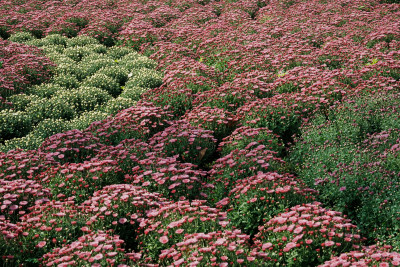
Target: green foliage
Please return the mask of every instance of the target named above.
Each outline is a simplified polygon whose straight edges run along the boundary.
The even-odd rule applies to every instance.
[[[41,138],[36,136],[31,133],[19,138],[15,138],[8,140],[5,141],[4,144],[0,145],[0,151],[5,152],[12,150],[20,149],[29,150],[37,149],[40,146],[44,139]]]
[[[52,61],[57,64],[57,66],[55,70],[56,73],[62,73],[62,71],[58,71],[59,68],[61,68],[60,65],[66,65],[70,66],[72,65],[76,65],[76,63],[74,60],[67,56],[62,53],[64,50],[60,52],[54,51],[47,53],[46,52],[46,57],[47,57]]]
[[[141,95],[149,90],[150,89],[136,86],[132,86],[126,85],[123,89],[121,95],[120,93],[120,97],[121,97],[137,101],[141,99]]]
[[[47,118],[58,119],[62,119],[69,120],[75,117],[76,113],[75,106],[71,103],[66,102],[63,98],[55,96],[49,99],[42,99],[33,102],[27,107],[26,111],[32,118],[35,123],[39,122]]]
[[[31,33],[27,32],[18,32],[13,34],[9,37],[9,41],[15,42],[24,43],[31,40],[35,39],[35,38]]]
[[[132,50],[126,47],[122,47],[114,46],[112,47],[110,47],[107,51],[107,55],[114,59],[114,60],[118,60],[123,57],[130,53],[132,53]]]
[[[69,122],[69,128],[72,129],[84,130],[85,129],[93,122],[97,121],[101,121],[107,118],[109,115],[108,113],[95,110],[84,112],[80,115],[81,116],[75,118]]]
[[[21,137],[27,134],[32,128],[32,119],[29,112],[25,112],[8,110],[2,110],[0,113],[0,142],[11,139],[17,137]]]
[[[77,114],[87,111],[90,111],[95,109],[107,102],[112,98],[107,92],[99,88],[86,86],[82,86],[77,89],[69,90],[65,90],[58,93],[54,98],[62,99],[66,102],[70,104],[74,107]]]
[[[122,65],[128,64],[133,61],[134,61],[141,57],[142,56],[138,53],[134,51],[133,52],[125,53],[119,60],[118,58],[118,63]]]
[[[400,108],[400,99],[398,95],[389,95],[385,96],[372,96],[360,97],[337,108],[330,110],[328,114],[316,117],[309,126],[302,129],[302,139],[297,142],[291,154],[291,161],[298,166],[298,175],[307,185],[320,191],[319,199],[329,206],[346,213],[351,219],[355,220],[365,236],[371,238],[377,235],[386,236],[395,229],[400,226],[400,222],[393,218],[398,218],[397,204],[400,200],[400,181],[398,177],[400,166],[398,159],[398,152],[389,149],[398,143],[399,131],[390,129],[400,129],[400,121],[398,115]]]
[[[130,79],[127,81],[126,86],[131,87],[137,87],[135,86],[146,88],[155,88],[161,86],[162,82],[162,73],[159,72],[155,70],[144,68],[132,71]]]
[[[62,87],[68,88],[69,89],[76,88],[79,86],[79,82],[77,78],[72,74],[61,74],[54,76],[51,81],[53,83]]]
[[[68,38],[66,42],[66,47],[80,47],[89,45],[94,44],[94,45],[99,44],[99,41],[96,39],[85,35],[81,35],[73,38]]]
[[[45,119],[37,124],[33,129],[30,134],[31,136],[35,137],[44,141],[44,139],[49,137],[55,134],[69,130],[70,127],[66,121],[62,119]]]
[[[29,88],[28,89],[26,93],[26,94],[33,95],[37,96],[41,98],[49,98],[58,92],[59,91],[64,90],[67,88],[54,83],[45,83],[47,84],[36,85]]]
[[[64,50],[64,55],[65,55],[70,58],[77,62],[78,62],[85,56],[96,53],[90,47],[86,46],[72,46],[74,47],[69,47]]]
[[[151,87],[156,87],[162,84],[162,74],[152,69],[156,67],[156,62],[135,52],[131,48],[121,47],[112,47],[108,48],[95,39],[88,36],[80,36],[72,38],[68,38],[59,34],[51,34],[39,40],[29,32],[13,34],[12,40],[21,42],[41,48],[49,59],[57,65],[50,83],[34,85],[26,89],[26,95],[21,94],[10,97],[7,101],[13,102],[13,106],[7,107],[11,112],[18,111],[22,112],[4,115],[2,119],[8,121],[4,125],[0,142],[8,141],[0,147],[3,151],[16,148],[35,149],[43,143],[44,138],[59,132],[70,129],[86,129],[92,122],[105,119],[109,114],[115,114],[121,110],[134,106],[141,95]],[[31,77],[36,75],[32,69]],[[124,91],[121,95],[122,88]]]
[[[9,101],[12,103],[12,108],[17,111],[24,111],[27,105],[29,105],[32,101],[36,101],[42,98],[35,95],[20,94],[16,94],[9,97],[8,100]]]
[[[121,97],[114,98],[110,100],[98,109],[101,111],[105,112],[105,113],[114,115],[118,113],[121,110],[126,109],[135,105],[137,101],[135,101],[131,99],[126,98],[119,96]]]
[[[124,67],[117,65],[113,66],[103,67],[96,72],[96,74],[103,74],[113,79],[117,82],[122,86],[128,80],[128,76],[129,70]]]
[[[96,74],[94,75],[86,78],[82,83],[83,86],[94,87],[100,88],[105,91],[109,93],[111,95],[115,97],[119,95],[121,91],[121,89],[119,85],[115,80],[104,74]]]
[[[153,69],[157,67],[157,62],[144,56],[140,56],[133,60],[121,60],[120,64],[124,66],[128,69],[139,69],[144,68]]]

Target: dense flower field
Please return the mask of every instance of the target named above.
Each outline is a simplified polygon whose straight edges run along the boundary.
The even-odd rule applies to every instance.
[[[0,156],[0,263],[5,266],[397,266],[400,262],[400,6],[399,0],[153,0],[83,0],[3,0],[0,5]]]

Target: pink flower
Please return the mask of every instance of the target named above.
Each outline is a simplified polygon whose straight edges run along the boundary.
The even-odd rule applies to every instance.
[[[217,245],[223,245],[226,241],[226,239],[224,238],[219,238],[215,243],[215,245],[219,246]]]
[[[302,232],[304,228],[302,227],[297,227],[296,229],[295,227],[294,233],[297,234],[301,233]]]
[[[95,260],[101,260],[103,258],[103,254],[101,253],[98,254],[93,257]]]
[[[175,267],[176,266],[178,266],[184,262],[184,259],[181,259],[174,262]]]
[[[120,224],[125,224],[127,221],[127,219],[125,218],[120,218],[119,221]]]
[[[336,243],[332,241],[331,241],[327,241],[324,243],[326,247],[332,246]]]
[[[169,240],[167,236],[161,236],[159,240],[162,244],[166,244]]]
[[[45,246],[46,244],[46,242],[44,241],[42,241],[38,243],[37,247],[41,248]]]
[[[175,233],[180,234],[185,231],[183,230],[185,229],[177,229],[175,232]]]
[[[269,242],[268,243],[264,243],[262,246],[262,249],[263,251],[273,246],[273,244]]]
[[[291,242],[287,244],[283,250],[285,252],[287,252],[291,249],[295,247],[296,247],[296,243]]]

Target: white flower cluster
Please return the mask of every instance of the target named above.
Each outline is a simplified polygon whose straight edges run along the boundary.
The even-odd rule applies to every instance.
[[[72,129],[76,129],[83,130],[87,128],[91,123],[97,121],[101,121],[108,117],[109,113],[94,110],[92,111],[85,112],[80,115],[80,116],[75,118],[69,122],[69,128]]]
[[[126,109],[135,105],[137,101],[135,101],[131,99],[120,97],[116,97],[118,98],[112,99],[106,103],[106,104],[101,107],[100,106],[100,110],[109,114],[115,115],[117,113],[121,110]]]
[[[32,102],[36,101],[40,99],[40,97],[36,95],[18,94],[17,94],[9,97],[8,99],[12,104],[12,109],[16,110],[17,111],[24,111],[27,106]]]
[[[49,35],[41,39],[37,39],[29,33],[19,33],[11,36],[13,40],[41,48],[49,59],[56,63],[55,74],[49,83],[32,86],[26,90],[26,94],[15,95],[9,99],[14,105],[12,109],[4,111],[8,120],[14,120],[15,123],[2,123],[10,128],[8,136],[17,137],[4,143],[1,149],[14,147],[33,148],[39,146],[42,140],[50,134],[61,132],[70,129],[84,129],[94,121],[102,120],[111,114],[115,114],[119,111],[135,105],[143,93],[162,84],[162,73],[155,70],[156,62],[126,47],[107,47],[99,43],[96,39],[86,36],[80,36],[73,38],[69,38],[56,34]],[[23,133],[17,133],[17,127],[25,129]]]
[[[143,68],[136,70],[132,71],[132,75],[125,85],[125,88],[133,87],[154,88],[159,87],[162,83],[163,76],[161,72],[152,69]]]

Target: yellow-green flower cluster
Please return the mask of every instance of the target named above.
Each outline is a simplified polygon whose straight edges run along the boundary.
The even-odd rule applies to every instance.
[[[41,39],[37,39],[28,32],[11,35],[10,40],[39,47],[57,66],[49,83],[32,86],[26,90],[26,94],[15,95],[8,100],[14,104],[9,110],[5,111],[2,117],[8,129],[1,129],[3,146],[0,150],[9,149],[13,147],[32,148],[39,146],[42,140],[50,135],[69,129],[84,129],[89,126],[91,122],[101,120],[112,114],[135,105],[143,93],[162,84],[162,73],[155,70],[158,63],[125,47],[107,47],[99,43],[96,39],[86,36],[68,38],[55,33]]]
[[[87,128],[91,123],[97,121],[101,121],[108,117],[109,115],[110,114],[105,112],[94,110],[86,112],[85,112],[80,115],[80,116],[75,118],[69,122],[69,125],[70,129],[74,129],[83,130]]]

